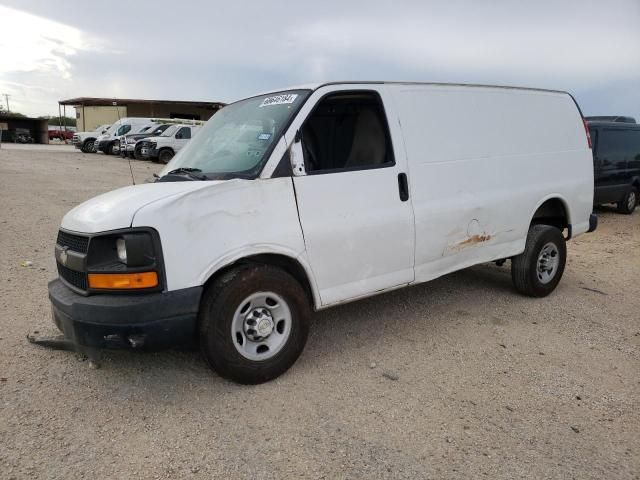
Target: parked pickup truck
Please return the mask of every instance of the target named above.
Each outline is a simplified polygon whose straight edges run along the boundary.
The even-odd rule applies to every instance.
[[[136,150],[139,150],[143,159],[150,159],[154,162],[167,163],[172,159],[175,154],[183,148],[192,137],[194,137],[201,127],[197,125],[175,124],[166,129],[161,135],[140,140],[136,146]]]
[[[137,158],[135,154],[135,150],[136,144],[139,140],[150,137],[161,135],[166,129],[170,127],[170,124],[161,124],[149,126],[147,131],[135,134],[125,134],[120,139],[120,155],[123,157]]]
[[[592,213],[594,184],[592,154],[581,112],[570,94],[560,91],[479,85],[351,82],[322,84],[254,96],[232,104],[219,111],[160,173],[156,183],[129,186],[92,198],[64,215],[54,250],[59,277],[48,284],[54,323],[62,330],[65,344],[94,355],[99,348],[153,349],[197,343],[209,365],[227,379],[252,384],[268,381],[284,373],[300,356],[308,337],[311,312],[429,280],[478,264],[510,260],[514,289],[533,298],[552,294],[564,272],[568,240],[596,228],[597,219]]]
[[[105,124],[97,127],[94,131],[86,132],[77,132],[73,134],[72,138],[72,142],[74,146],[80,150],[85,153],[91,153],[95,152],[94,145],[96,138],[106,132],[111,125]]]
[[[48,131],[49,141],[56,139],[62,141],[72,140],[75,132],[71,130],[57,129],[49,129]]]

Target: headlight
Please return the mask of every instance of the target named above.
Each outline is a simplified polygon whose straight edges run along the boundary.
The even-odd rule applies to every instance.
[[[160,242],[156,232],[150,229],[133,229],[129,231],[124,231],[92,237],[89,244],[89,250],[87,256],[87,268],[89,288],[93,290],[114,290],[151,289],[158,290],[161,286],[162,270],[161,263]]]
[[[117,254],[119,259],[122,263],[127,264],[127,255],[126,242],[124,238],[118,238],[116,241],[116,246]]]
[[[136,143],[136,139],[134,138],[127,138],[126,141],[128,144],[134,144]]]

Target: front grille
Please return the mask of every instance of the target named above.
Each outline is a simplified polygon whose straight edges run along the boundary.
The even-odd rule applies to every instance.
[[[75,271],[63,266],[59,263],[57,263],[57,267],[59,276],[67,282],[72,285],[82,290],[87,290],[87,277],[86,273],[82,272]]]
[[[88,248],[89,238],[84,236],[76,235],[64,232],[65,231],[58,231],[57,244],[63,247],[67,247],[71,250],[77,252],[87,254]]]
[[[72,143],[74,144],[78,144],[80,140],[79,136],[77,135],[73,135],[72,139]]]

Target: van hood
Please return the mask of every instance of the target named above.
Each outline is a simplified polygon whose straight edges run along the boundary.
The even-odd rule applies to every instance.
[[[137,211],[153,202],[170,197],[185,195],[201,189],[210,187],[223,181],[186,181],[182,182],[163,182],[144,184],[125,187],[97,196],[77,206],[68,212],[63,218],[61,227],[66,230],[82,233],[94,233],[130,227]]]

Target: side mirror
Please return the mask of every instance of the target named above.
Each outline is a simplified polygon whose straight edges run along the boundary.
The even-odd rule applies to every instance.
[[[304,163],[304,157],[302,145],[301,140],[301,135],[299,130],[295,133],[294,142],[290,145],[289,150],[289,155],[292,171],[294,176],[302,176],[306,175],[306,171]]]

